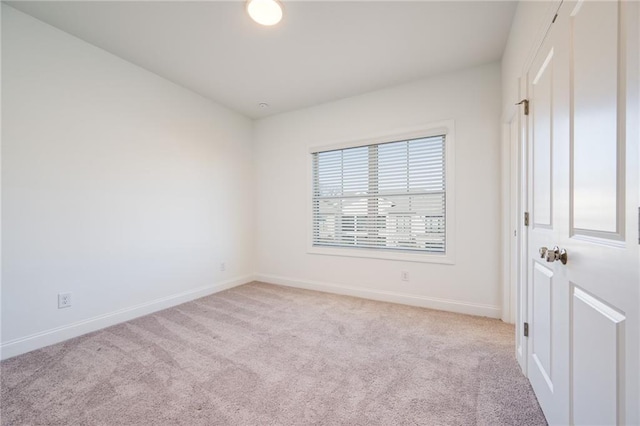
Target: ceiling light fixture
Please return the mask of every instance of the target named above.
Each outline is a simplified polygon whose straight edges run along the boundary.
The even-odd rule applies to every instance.
[[[256,22],[265,26],[271,26],[276,24],[281,21],[283,14],[283,9],[281,3],[276,0],[248,0],[246,4],[246,10],[250,17]]]

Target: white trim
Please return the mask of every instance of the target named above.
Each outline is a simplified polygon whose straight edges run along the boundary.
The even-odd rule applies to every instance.
[[[357,248],[331,247],[319,247],[311,245],[307,249],[307,253],[312,254],[334,256],[341,256],[390,260],[412,262],[430,263],[455,264],[453,257],[445,254],[419,253],[409,251],[405,252],[397,250],[395,251],[379,249]]]
[[[2,343],[0,347],[0,359],[5,359],[54,344],[95,331],[140,317],[218,292],[254,281],[254,275],[248,275],[238,278],[224,281],[211,285],[201,287],[112,312],[41,332]]]
[[[522,234],[519,226],[522,216],[519,206],[518,193],[521,189],[518,184],[520,178],[519,174],[520,169],[518,160],[521,128],[520,115],[515,113],[507,123],[503,123],[502,164],[501,186],[502,194],[502,260],[502,286],[503,296],[502,305],[503,309],[502,320],[507,323],[516,324],[518,312],[516,296],[518,292],[519,278],[519,243]]]
[[[2,287],[2,258],[3,260],[2,251],[2,244],[0,244],[0,318],[2,318]],[[2,164],[2,138],[0,135],[0,164]],[[2,198],[0,195],[0,225],[2,222]],[[1,81],[2,59],[2,55],[0,55],[0,79]],[[2,22],[2,11],[3,7],[0,7],[0,22]],[[2,226],[0,226],[0,241],[2,241]],[[2,340],[2,328],[0,325],[0,343]],[[0,47],[2,44],[2,31],[0,31]],[[2,99],[2,88],[0,83],[0,99]],[[0,117],[2,117],[2,106],[0,101]],[[1,175],[2,175],[0,172],[0,187],[2,189]]]
[[[320,146],[314,146],[309,148],[309,154],[327,151],[365,146],[407,140],[439,136],[444,134],[448,135],[454,128],[454,120],[446,120],[435,122],[420,126],[398,129],[389,133],[373,135],[355,140],[343,140]]]
[[[456,240],[455,229],[456,214],[455,199],[455,121],[451,119],[426,124],[409,128],[398,129],[389,133],[356,140],[335,142],[328,145],[310,147],[307,162],[306,184],[307,249],[307,254],[383,259],[389,260],[430,263],[455,264],[455,244]],[[407,253],[403,251],[360,248],[347,248],[319,247],[313,245],[313,212],[312,201],[313,163],[311,154],[322,151],[355,147],[441,135],[446,135],[445,142],[445,195],[446,226],[445,235],[446,253],[442,254],[422,253]]]
[[[501,219],[502,227],[501,231],[502,235],[501,282],[502,280],[502,321],[510,323],[514,322],[512,318],[511,305],[510,301],[511,295],[510,274],[511,260],[511,220],[510,171],[511,154],[510,145],[513,141],[511,139],[511,124],[514,118],[513,116],[510,121],[503,124],[502,128],[501,165],[501,182],[502,204]]]
[[[580,288],[574,285],[573,288],[573,294],[575,298],[580,300],[607,318],[611,321],[616,324],[620,323],[626,320],[625,316],[610,306],[606,304]]]
[[[318,291],[336,294],[345,295],[380,301],[427,308],[464,314],[489,317],[498,319],[502,316],[500,306],[473,303],[461,301],[395,292],[350,286],[341,284],[304,280],[272,275],[257,273],[255,277],[257,281],[284,286]]]
[[[522,340],[522,356],[517,359],[522,369],[523,374],[528,378],[529,354],[529,338],[524,336],[524,322],[529,322],[529,281],[528,235],[529,227],[524,225],[524,213],[530,211],[528,204],[528,193],[529,183],[528,179],[529,163],[529,132],[528,128],[529,124],[528,117],[520,114],[519,119],[518,150],[516,158],[512,158],[512,162],[518,162],[514,166],[518,171],[518,196],[514,208],[517,213],[517,229],[519,234],[518,243],[518,276],[516,292],[516,333]],[[528,71],[518,79],[519,98],[528,98]]]

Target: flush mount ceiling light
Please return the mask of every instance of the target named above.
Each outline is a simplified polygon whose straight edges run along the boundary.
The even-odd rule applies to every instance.
[[[278,0],[248,0],[246,4],[246,10],[250,17],[256,22],[265,26],[271,26],[276,24],[281,21],[283,14],[282,6]]]

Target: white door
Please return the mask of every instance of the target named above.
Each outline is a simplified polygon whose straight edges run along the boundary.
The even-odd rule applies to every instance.
[[[528,313],[529,331],[527,373],[549,424],[584,424],[607,425],[640,423],[640,357],[639,342],[640,266],[638,248],[638,144],[638,3],[614,1],[564,1],[527,74],[530,113],[528,118],[528,205],[530,216],[527,239]],[[560,250],[566,250],[566,265],[559,258]],[[543,246],[549,249],[542,258],[538,252]]]

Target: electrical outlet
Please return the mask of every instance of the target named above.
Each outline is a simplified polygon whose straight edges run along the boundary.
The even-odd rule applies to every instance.
[[[225,262],[221,262],[220,265],[220,271],[222,272],[226,271],[226,264]]]
[[[404,281],[409,281],[409,275],[407,271],[402,271],[401,274],[401,280]]]
[[[64,308],[71,307],[71,297],[72,293],[68,292],[66,293],[59,293],[58,296],[58,308],[60,309]]]

